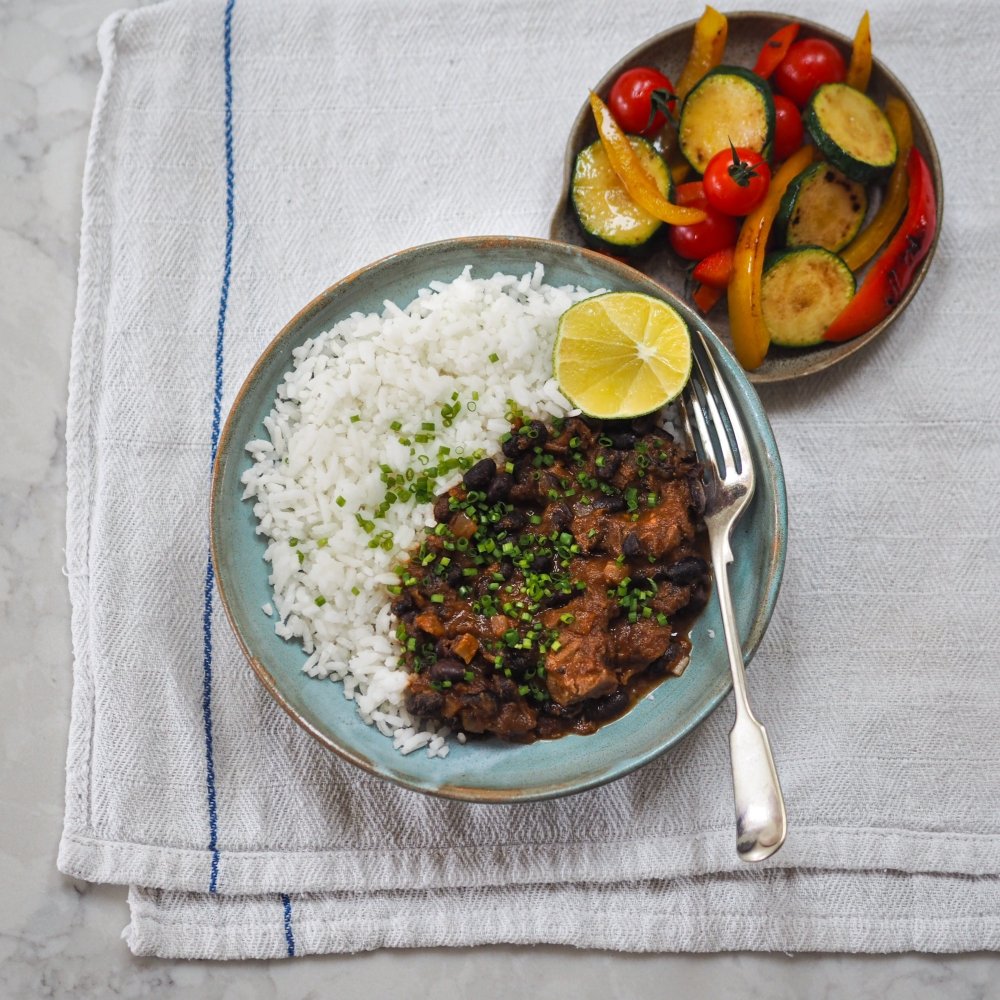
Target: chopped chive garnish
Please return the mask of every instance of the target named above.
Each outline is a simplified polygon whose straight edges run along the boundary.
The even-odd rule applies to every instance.
[[[322,596],[316,597],[314,602],[316,606],[321,607],[327,603],[326,598]]]
[[[360,414],[353,414],[350,418],[350,423],[355,423],[360,422],[361,418]]]

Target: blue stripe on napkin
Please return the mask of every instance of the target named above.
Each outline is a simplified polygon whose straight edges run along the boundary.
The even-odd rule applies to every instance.
[[[281,899],[283,907],[284,917],[284,930],[288,957],[295,957],[295,944],[292,926],[292,908],[290,898],[288,894],[282,894]]]
[[[225,331],[232,260],[234,221],[234,177],[231,52],[232,46],[232,16],[235,0],[227,0],[224,16],[225,144],[226,179],[226,228],[224,265],[220,296],[216,336],[213,400],[211,432],[211,467],[215,461],[220,433]],[[202,704],[205,734],[206,776],[209,822],[209,849],[212,855],[209,893],[216,893],[219,873],[218,822],[214,763],[211,695],[213,657],[212,624],[214,565],[209,551],[205,580],[203,625],[204,643]],[[290,903],[286,908],[286,938],[290,932]]]

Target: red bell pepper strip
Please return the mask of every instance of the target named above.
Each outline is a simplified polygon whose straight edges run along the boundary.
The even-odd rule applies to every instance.
[[[767,80],[786,55],[790,46],[795,39],[800,29],[800,25],[796,22],[783,27],[770,36],[764,44],[758,57],[753,72]]]
[[[716,252],[702,259],[692,271],[692,277],[697,281],[714,289],[726,289],[732,276],[735,247],[731,247]]]
[[[894,236],[872,267],[855,295],[824,333],[824,341],[844,341],[862,334],[886,318],[899,302],[933,243],[937,226],[937,210],[935,190],[930,168],[915,146],[910,152],[907,161],[909,196],[907,213]]]
[[[724,296],[724,289],[720,288],[715,288],[708,285],[702,284],[695,289],[692,294],[692,298],[702,314],[707,314],[717,303]]]

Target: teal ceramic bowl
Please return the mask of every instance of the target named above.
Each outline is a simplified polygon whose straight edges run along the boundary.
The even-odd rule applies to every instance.
[[[680,678],[669,678],[625,715],[590,735],[519,745],[493,740],[452,743],[448,757],[428,759],[422,750],[402,757],[387,738],[362,722],[338,682],[309,678],[301,669],[306,658],[299,644],[280,639],[260,607],[271,600],[264,539],[256,534],[251,502],[242,500],[241,474],[251,465],[244,444],[265,434],[262,425],[284,373],[292,366],[292,350],[354,311],[379,311],[387,298],[403,306],[432,280],[451,280],[471,263],[474,276],[529,272],[541,261],[547,283],[642,292],[669,301],[702,336],[715,357],[748,432],[759,481],[754,499],[734,531],[731,582],[745,660],[749,660],[760,643],[776,602],[785,556],[787,527],[785,491],[777,447],[760,401],[737,363],[693,311],[651,279],[622,263],[579,247],[537,239],[476,237],[430,244],[406,250],[364,268],[329,288],[294,317],[271,343],[248,376],[230,412],[220,440],[212,488],[211,539],[219,590],[230,622],[253,670],[280,705],[318,741],[368,772],[419,792],[477,802],[505,802],[539,800],[588,789],[626,774],[666,751],[706,718],[732,687],[717,603],[713,599],[693,627],[691,664]]]

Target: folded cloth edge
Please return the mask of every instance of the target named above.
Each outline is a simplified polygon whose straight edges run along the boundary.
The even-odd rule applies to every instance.
[[[218,894],[231,896],[261,893],[351,891],[361,882],[376,891],[466,887],[459,873],[470,870],[463,855],[475,855],[478,885],[509,886],[582,882],[592,883],[702,876],[751,870],[736,858],[732,831],[727,829],[684,838],[645,838],[617,846],[614,867],[608,868],[608,844],[575,845],[571,858],[561,844],[537,845],[527,852],[522,845],[483,845],[473,848],[428,849],[415,867],[412,852],[403,857],[392,850],[337,849],[275,853],[223,851]],[[800,867],[816,870],[861,871],[879,870],[978,877],[997,874],[996,840],[988,835],[939,833],[818,826],[794,829],[780,854],[754,871]],[[61,843],[58,864],[62,872],[88,881],[139,885],[154,889],[203,892],[213,860],[212,851],[114,843],[65,834]],[[843,857],[854,857],[856,864],[845,870]],[[951,866],[942,872],[942,857],[952,858]]]

